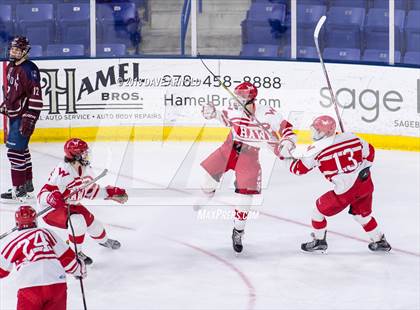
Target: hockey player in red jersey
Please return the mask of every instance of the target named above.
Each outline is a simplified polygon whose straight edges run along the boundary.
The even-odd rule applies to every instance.
[[[21,206],[15,213],[15,219],[18,230],[10,235],[1,248],[0,257],[0,279],[9,275],[15,265],[18,272],[17,279],[19,287],[17,298],[17,310],[66,310],[67,291],[66,278],[65,273],[71,274],[77,278],[86,278],[86,269],[84,263],[77,260],[74,251],[61,239],[51,230],[37,227],[36,214],[35,210],[30,206]]]
[[[233,250],[239,253],[243,250],[242,239],[248,214],[251,207],[253,196],[261,193],[261,168],[259,160],[259,151],[261,146],[266,145],[273,149],[274,153],[282,159],[291,156],[290,153],[295,147],[296,136],[292,130],[292,125],[286,120],[274,108],[258,105],[255,102],[258,92],[256,87],[247,81],[237,86],[234,91],[241,103],[218,112],[212,103],[203,106],[202,113],[205,119],[216,119],[232,129],[231,130],[224,143],[204,160],[201,164],[205,171],[205,175],[202,190],[207,198],[207,202],[213,197],[223,174],[232,169],[236,175],[235,192],[240,202],[235,209],[234,228],[232,234]]]
[[[68,228],[69,234],[69,242],[77,244],[78,254],[79,258],[84,260],[87,265],[92,264],[92,259],[83,253],[82,248],[86,233],[99,244],[107,248],[116,249],[120,248],[120,241],[109,239],[103,225],[86,207],[81,204],[82,198],[92,199],[101,198],[114,201],[123,204],[127,201],[128,197],[124,189],[112,186],[101,187],[95,183],[84,189],[72,196],[68,198],[69,193],[84,183],[93,180],[88,158],[89,150],[88,145],[84,140],[73,138],[67,141],[64,146],[64,162],[59,163],[58,165],[51,173],[47,183],[43,187],[38,195],[38,200],[42,209],[51,206],[52,210],[48,212],[43,216],[43,220],[49,225],[64,229]],[[74,229],[74,236],[68,222],[70,220]],[[70,208],[70,217],[68,220],[68,208]]]
[[[390,251],[391,247],[378,227],[376,220],[372,215],[372,195],[374,188],[371,177],[370,168],[373,162],[375,154],[374,147],[352,133],[347,132],[336,134],[336,122],[332,117],[324,115],[316,118],[310,127],[314,143],[308,147],[307,152],[302,158],[293,160],[290,166],[290,171],[297,175],[305,174],[317,167],[327,180],[334,184],[334,189],[324,194],[316,200],[316,206],[313,211],[312,220],[313,234],[312,232],[313,241],[301,244],[302,250],[310,252],[317,251],[325,251],[327,247],[326,234],[327,222],[326,217],[334,216],[350,206],[349,212],[358,223],[360,223],[372,241],[368,246],[371,251]]]
[[[28,144],[43,106],[39,69],[35,64],[27,59],[30,48],[29,42],[26,37],[18,36],[12,40],[10,45],[9,58],[10,61],[6,69],[7,89],[3,89],[5,99],[0,105],[0,112],[6,115],[9,120],[9,131],[6,144],[8,150],[7,155],[11,165],[11,170],[12,188],[7,192],[0,195],[3,202],[22,202],[29,198],[33,198],[32,167],[31,156],[28,148]]]

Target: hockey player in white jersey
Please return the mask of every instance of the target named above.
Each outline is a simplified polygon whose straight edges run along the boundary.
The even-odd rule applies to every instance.
[[[259,153],[260,147],[268,145],[280,159],[291,157],[291,151],[295,148],[296,136],[290,123],[277,111],[273,107],[258,105],[254,102],[259,92],[254,85],[248,82],[244,82],[237,86],[234,92],[241,103],[219,111],[210,103],[203,106],[202,113],[205,119],[216,119],[231,129],[224,143],[204,160],[200,165],[205,169],[202,190],[207,199],[198,204],[195,209],[208,202],[214,195],[223,174],[230,170],[235,170],[235,192],[240,203],[235,209],[234,228],[232,234],[233,250],[239,253],[243,250],[242,239],[248,214],[251,207],[253,196],[261,193],[261,168],[259,160]]]
[[[38,228],[37,223],[35,210],[30,206],[20,206],[15,213],[16,226],[18,230],[8,236],[2,244],[0,251],[0,278],[4,278],[9,275],[15,264],[17,271],[17,283],[19,287],[17,295],[17,310],[29,310],[33,309],[42,310],[66,310],[67,292],[66,278],[65,273],[71,274],[77,278],[86,278],[86,269],[83,261],[77,261],[75,253],[70,247],[51,230],[44,228]]]
[[[79,258],[84,260],[87,265],[92,264],[92,259],[82,252],[82,247],[86,233],[99,244],[107,248],[116,249],[120,248],[120,242],[109,238],[102,223],[84,206],[80,203],[83,198],[92,199],[96,199],[100,198],[108,200],[113,200],[123,205],[129,197],[124,189],[112,186],[101,187],[95,183],[68,198],[71,191],[85,183],[93,179],[88,158],[89,149],[87,143],[81,139],[73,138],[65,143],[64,148],[65,158],[51,173],[47,183],[43,187],[38,195],[38,201],[42,209],[51,206],[52,210],[48,212],[43,216],[43,220],[49,225],[64,229],[68,229],[68,233],[69,242],[77,244]],[[68,220],[70,220],[74,229],[74,236],[69,225]],[[70,219],[68,219],[68,208],[70,208]]]

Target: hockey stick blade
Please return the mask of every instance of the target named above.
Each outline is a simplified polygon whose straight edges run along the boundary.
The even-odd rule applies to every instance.
[[[314,34],[315,41],[317,42],[317,40],[319,36],[320,31],[322,27],[326,20],[326,16],[325,15],[321,17],[318,22],[315,29]]]
[[[66,199],[71,196],[75,194],[96,182],[100,179],[104,177],[108,173],[108,169],[104,169],[101,173],[94,178],[93,179],[77,188],[69,194],[66,198]],[[0,240],[12,233],[18,229],[19,228],[15,227],[13,228],[7,232],[0,235]],[[36,216],[39,217],[41,216],[52,209],[52,207],[50,206],[46,208],[39,212],[38,212]]]

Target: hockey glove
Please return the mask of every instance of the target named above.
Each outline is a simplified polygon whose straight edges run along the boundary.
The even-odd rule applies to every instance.
[[[108,196],[104,199],[107,200],[113,200],[121,204],[123,204],[127,202],[128,198],[128,196],[125,190],[125,189],[120,188],[112,186],[108,186],[107,185],[106,190]]]
[[[77,259],[78,265],[77,269],[73,272],[73,276],[77,279],[85,279],[87,276],[87,272],[86,265],[84,261],[80,259]]]
[[[48,194],[46,201],[51,207],[55,209],[63,207],[67,207],[67,205],[62,194],[62,193],[57,190],[55,190]]]
[[[290,139],[284,138],[286,139],[281,139],[279,144],[274,148],[274,151],[275,155],[279,157],[279,159],[283,160],[286,158],[291,158],[294,156],[290,153],[296,148],[295,142]]]
[[[7,111],[5,102],[1,104],[0,107],[0,113],[6,115],[7,115]]]
[[[36,122],[37,122],[38,118],[38,116],[36,112],[28,111],[22,115],[22,119],[20,129],[20,133],[25,137],[30,137],[34,131]]]
[[[204,118],[208,120],[213,119],[216,117],[216,110],[214,105],[210,103],[203,105],[202,110],[202,114]]]

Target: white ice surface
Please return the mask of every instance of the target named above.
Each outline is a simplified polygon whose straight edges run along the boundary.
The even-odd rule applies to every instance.
[[[310,218],[315,199],[331,187],[318,172],[299,177],[291,175],[282,163],[275,160],[267,150],[262,152],[264,194],[255,201],[255,209],[260,211],[259,217],[248,222],[244,242],[244,253],[236,257],[231,247],[232,220],[199,220],[191,205],[198,197],[201,172],[199,162],[219,144],[208,143],[94,143],[92,147],[92,162],[98,172],[105,167],[112,171],[100,184],[116,184],[128,188],[130,200],[126,207],[102,201],[87,202],[88,207],[106,226],[109,236],[121,240],[122,248],[116,252],[100,247],[88,238],[84,251],[94,259],[85,282],[88,309],[420,309],[420,153],[377,151],[373,175],[376,188],[374,196],[374,215],[387,238],[394,248],[391,253],[371,253],[367,248],[367,237],[359,225],[345,212],[329,219],[329,254],[313,255],[300,252],[300,243],[310,240]],[[38,191],[62,155],[62,144],[44,144],[36,143],[31,145],[36,187]],[[0,309],[15,309],[16,300],[15,271],[8,278],[0,280]],[[207,210],[223,209],[230,210],[236,199],[232,198],[232,173],[225,178],[212,206],[208,206]],[[83,309],[78,281],[68,276],[68,309]],[[4,192],[10,185],[9,167],[5,147],[0,146],[0,189]],[[17,206],[1,204],[0,209],[0,233],[13,227],[13,211]],[[65,238],[65,231],[57,231]]]

